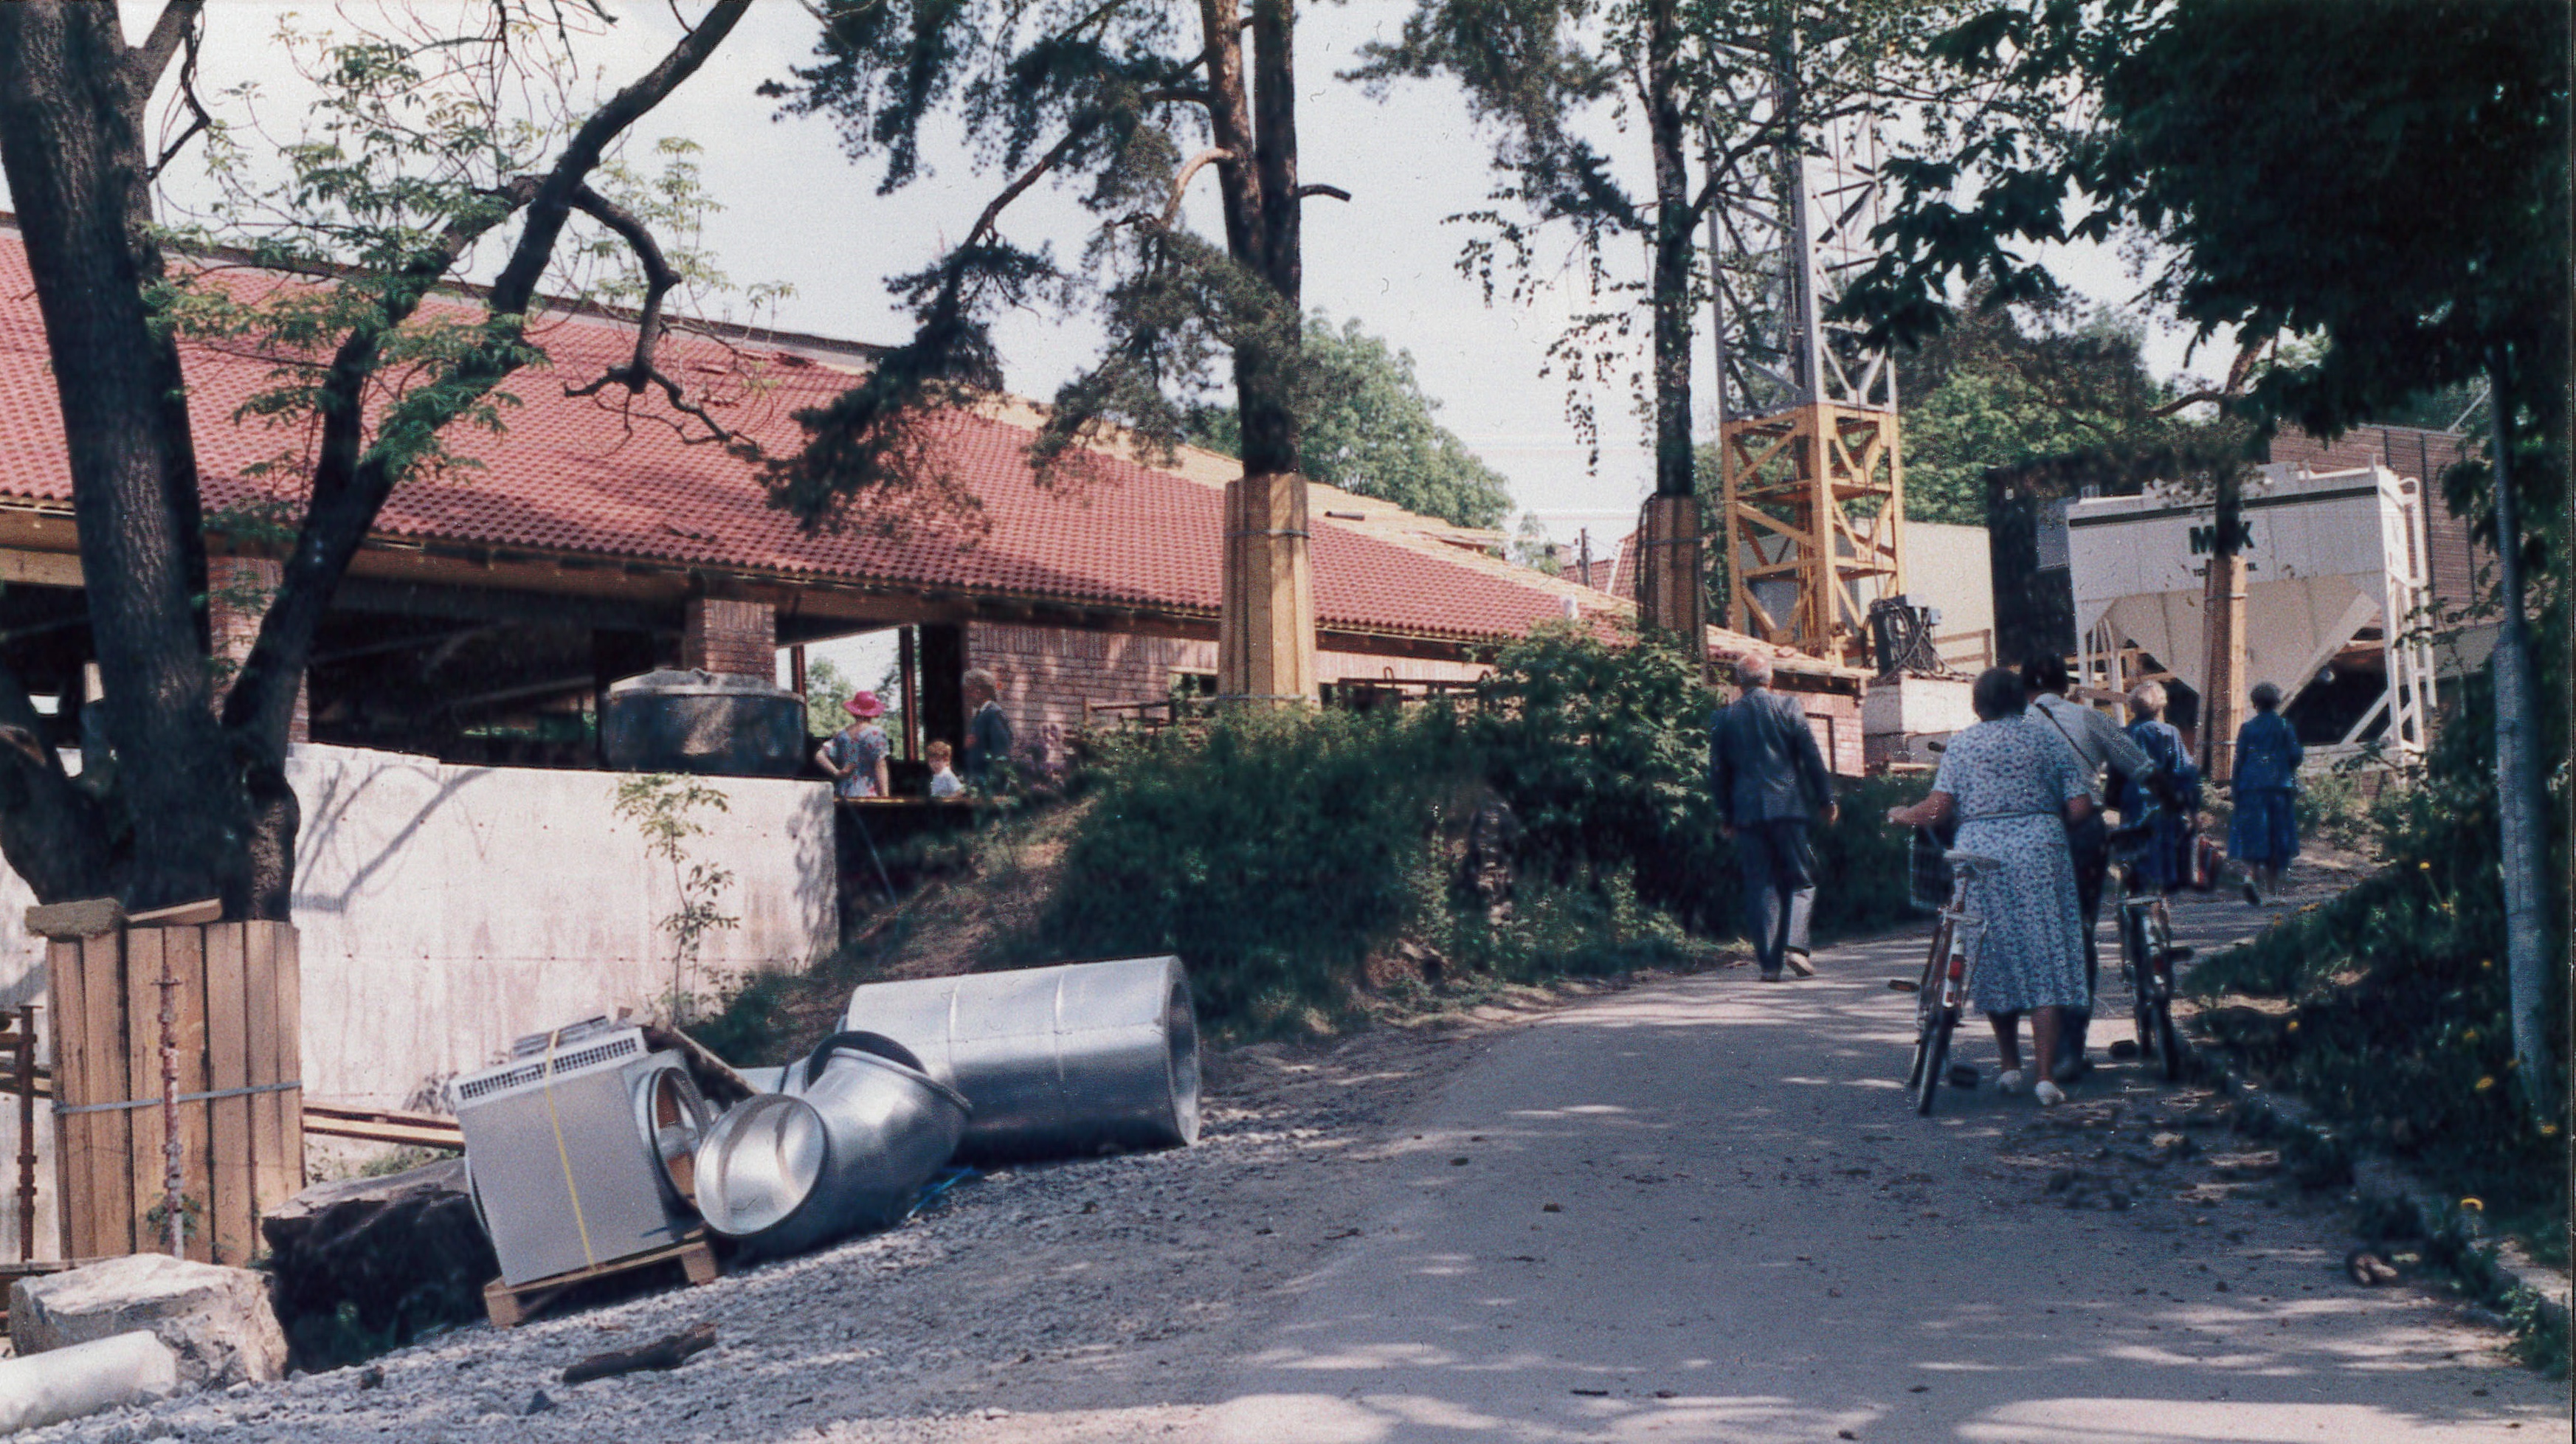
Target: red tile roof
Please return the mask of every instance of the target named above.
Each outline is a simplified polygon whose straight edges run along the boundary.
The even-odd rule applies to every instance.
[[[953,415],[941,454],[952,476],[982,504],[984,529],[935,522],[889,537],[862,528],[812,535],[767,503],[752,466],[712,446],[683,444],[658,397],[637,398],[631,420],[610,399],[563,396],[565,380],[587,381],[625,357],[632,331],[598,318],[556,318],[541,335],[549,361],[512,377],[504,437],[451,427],[448,444],[481,466],[406,481],[383,510],[376,531],[386,537],[703,566],[757,575],[962,591],[1025,599],[1213,613],[1218,609],[1221,495],[1206,484],[1103,455],[1089,483],[1065,491],[1041,488],[1024,456],[1029,431],[978,415]],[[1319,619],[1327,628],[1464,640],[1511,637],[1567,612],[1559,589],[1379,539],[1317,515],[1311,526]],[[0,227],[0,500],[68,503],[70,482],[58,411],[22,241]],[[246,398],[273,383],[271,362],[192,343],[182,348],[208,507],[233,506],[274,493],[282,483],[254,479],[253,464],[300,446],[303,434],[233,417]],[[793,355],[674,334],[662,359],[669,372],[689,378],[752,361],[765,388],[722,412],[727,422],[779,454],[801,443],[791,411],[825,402],[852,382],[850,374]]]

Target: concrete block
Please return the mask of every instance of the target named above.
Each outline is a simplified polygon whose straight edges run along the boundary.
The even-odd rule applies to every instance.
[[[287,1363],[287,1343],[268,1297],[265,1277],[257,1272],[148,1254],[112,1259],[55,1274],[17,1280],[11,1290],[10,1325],[13,1347],[24,1356],[147,1329],[178,1355],[180,1379],[191,1385],[225,1385],[282,1379]]]

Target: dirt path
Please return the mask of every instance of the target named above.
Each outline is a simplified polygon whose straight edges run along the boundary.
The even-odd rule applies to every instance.
[[[2230,1441],[2565,1438],[2562,1389],[2499,1361],[2495,1336],[2407,1289],[2359,1290],[2340,1273],[2343,1234],[2328,1202],[2301,1198],[2214,1122],[2214,1101],[2114,1066],[2050,1113],[1983,1088],[1949,1097],[1929,1122],[1904,1112],[1893,1078],[1907,1041],[1911,1002],[1883,982],[1912,968],[1913,938],[1830,951],[1820,981],[1763,987],[1741,969],[1595,990],[1560,1007],[1504,1006],[1319,1048],[1257,1047],[1224,1059],[1199,1148],[1011,1171],[975,1182],[903,1228],[808,1257],[502,1334],[478,1327],[384,1357],[376,1388],[350,1370],[25,1436],[129,1441],[169,1435],[243,1441],[839,1441],[843,1444],[1066,1444],[1164,1438],[1195,1441],[1925,1440]],[[703,1320],[718,1324],[720,1346],[677,1372],[562,1388],[564,1364]],[[2204,898],[2183,911],[2185,939],[2214,944],[2260,924],[2243,904]],[[1979,1037],[1960,1056],[1990,1068],[1991,1044]],[[2096,1046],[2126,1030],[2115,1001]]]

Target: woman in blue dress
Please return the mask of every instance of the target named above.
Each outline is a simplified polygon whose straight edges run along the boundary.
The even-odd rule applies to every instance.
[[[2151,830],[2136,864],[2140,877],[2161,894],[2171,894],[2189,882],[2192,825],[2199,803],[2199,776],[2178,729],[2162,719],[2169,697],[2161,683],[2149,681],[2132,690],[2128,705],[2133,719],[2126,731],[2167,781],[2164,799],[2153,798],[2144,779],[2121,776],[2115,800],[2125,827],[2153,811]]]
[[[2009,1094],[2030,1089],[2044,1106],[2065,1100],[2060,1085],[2023,1069],[2018,1038],[2020,1015],[2031,1014],[2035,1058],[2055,1058],[2063,1010],[2088,1005],[2080,905],[2066,827],[2093,814],[2089,788],[2063,738],[2049,726],[2025,717],[2027,694],[2016,671],[1994,667],[1975,680],[1971,701],[1981,722],[1949,738],[1929,797],[1912,807],[1891,809],[1886,816],[1893,825],[1936,828],[1957,819],[1956,849],[2001,861],[2000,872],[1972,882],[1967,900],[1983,926],[1973,983],[1975,1006],[1989,1015],[2002,1061],[1998,1088]]]
[[[2234,812],[2230,833],[2230,854],[2248,868],[2243,890],[2248,904],[2260,906],[2265,896],[2277,895],[2283,870],[2299,852],[2295,814],[2296,773],[2304,751],[2289,723],[2279,715],[2280,690],[2269,682],[2258,684],[2249,695],[2257,713],[2243,724],[2237,736],[2231,790]]]

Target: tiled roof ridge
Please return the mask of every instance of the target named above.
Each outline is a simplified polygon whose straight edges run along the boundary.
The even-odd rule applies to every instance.
[[[700,332],[749,345],[783,348],[806,347],[878,358],[894,348],[884,344],[664,311],[662,325]],[[359,267],[335,263],[279,265],[263,261],[253,249],[237,245],[221,244],[171,251],[173,257],[188,261],[220,261],[283,276],[309,280],[341,280],[361,271]],[[572,319],[601,321],[627,326],[640,324],[642,310],[588,298],[539,293],[533,299],[536,313]],[[431,296],[489,301],[491,286],[458,278],[443,278],[429,289]],[[0,208],[0,235],[17,237],[22,230],[14,212]]]

